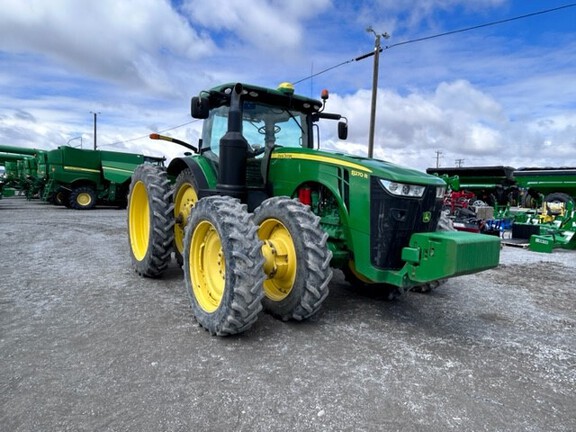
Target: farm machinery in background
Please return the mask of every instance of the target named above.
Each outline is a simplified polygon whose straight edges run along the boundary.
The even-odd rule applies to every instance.
[[[576,249],[576,168],[563,167],[565,168],[525,168],[514,171],[514,176],[519,187],[526,191],[525,205],[537,205],[537,208],[519,214],[515,219],[512,231],[512,237],[518,239],[524,239],[529,241],[529,249],[538,252],[552,252],[554,248]]]
[[[0,161],[2,156],[18,158],[16,165],[5,162],[7,182],[16,189],[23,191],[28,199],[38,198],[51,203],[82,210],[93,208],[96,204],[117,206],[121,208],[126,208],[128,189],[132,174],[137,166],[145,163],[162,165],[166,159],[130,153],[98,150],[79,149],[65,146],[52,150],[42,150],[0,145]]]
[[[184,271],[184,280],[193,314],[199,324],[212,334],[223,336],[243,332],[255,322],[262,307],[280,320],[303,320],[317,313],[327,295],[333,268],[341,269],[352,286],[388,292],[405,292],[450,277],[482,271],[499,265],[500,238],[455,231],[438,231],[446,184],[440,178],[382,161],[321,150],[320,121],[338,121],[338,137],[344,141],[347,135],[347,120],[342,115],[323,111],[329,94],[323,92],[322,101],[297,95],[289,83],[274,89],[237,83],[223,85],[204,91],[192,99],[191,117],[204,120],[202,137],[197,146],[183,143],[194,154],[172,160],[167,168],[140,165],[135,171],[130,188],[127,220],[132,266],[140,276],[159,278],[167,268],[174,254]],[[182,143],[178,140],[153,134],[150,138]]]
[[[507,244],[519,244],[537,252],[551,252],[555,248],[576,249],[575,203],[576,199],[576,168],[529,168],[515,169],[511,167],[467,167],[465,168],[429,168],[426,172],[442,176],[449,186],[444,203],[444,210],[453,222],[455,228],[460,230],[500,235]]]
[[[518,189],[513,177],[514,168],[506,166],[486,166],[484,167],[427,168],[427,173],[439,176],[448,183],[448,189],[444,199],[443,211],[447,213],[457,230],[498,235],[503,230],[507,228],[506,217],[509,211],[510,203],[518,199]]]
[[[4,165],[4,173],[3,178],[4,188],[8,188],[11,190],[10,195],[18,193],[24,194],[29,199],[37,197],[42,187],[43,182],[38,176],[37,172],[39,163],[45,156],[45,151],[32,148],[26,148],[11,146],[0,146],[0,165]]]
[[[18,170],[17,166],[19,160],[29,157],[22,154],[12,154],[0,153],[0,198],[5,197],[13,196],[20,191],[18,180]]]

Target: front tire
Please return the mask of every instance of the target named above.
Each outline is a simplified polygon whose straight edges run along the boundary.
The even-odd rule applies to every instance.
[[[173,237],[172,229],[174,225],[170,203],[171,194],[170,185],[165,168],[149,165],[139,165],[133,173],[129,192],[127,217],[128,229],[132,266],[139,275],[147,277],[159,277],[166,269],[170,261],[172,249]]]
[[[284,321],[291,319],[300,321],[308,318],[317,313],[329,292],[328,286],[332,276],[330,265],[332,254],[327,247],[328,234],[320,228],[320,218],[313,214],[308,207],[296,200],[285,197],[273,197],[263,202],[255,211],[255,221],[259,228],[259,237],[265,243],[262,250],[265,260],[264,271],[268,277],[264,282],[264,309],[274,316]]]
[[[253,221],[253,217],[239,201],[230,197],[220,196],[213,196],[198,200],[187,224],[184,240],[184,275],[192,311],[198,323],[213,335],[223,336],[241,333],[252,326],[262,308],[263,285],[264,275],[262,271],[263,261],[261,253],[261,242],[258,238],[256,226]]]

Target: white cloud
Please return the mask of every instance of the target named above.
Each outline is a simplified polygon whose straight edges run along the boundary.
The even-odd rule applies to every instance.
[[[195,23],[209,29],[219,31],[226,31],[232,33],[232,38],[237,37],[253,46],[257,47],[268,53],[279,50],[292,50],[300,47],[304,40],[304,22],[311,17],[324,11],[330,4],[330,0],[294,0],[288,1],[266,0],[188,0],[183,4],[183,9]]]
[[[510,120],[501,105],[492,97],[466,81],[459,80],[452,82],[441,82],[433,93],[414,92],[405,96],[386,89],[379,89],[378,98],[374,157],[421,169],[434,166],[436,151],[441,151],[444,156],[442,166],[453,166],[455,159],[465,159],[465,166],[498,165],[510,165],[518,167],[529,165],[553,165],[560,152],[572,166],[576,158],[576,114],[553,117],[544,117],[531,121],[518,123]],[[371,97],[371,92],[363,90],[347,96],[331,95],[327,110],[344,114],[349,120],[349,142],[337,142],[335,138],[335,128],[329,124],[323,125],[322,134],[326,140],[323,147],[366,156],[367,150]]]
[[[433,19],[438,11],[451,11],[457,8],[461,8],[469,12],[476,13],[500,7],[509,2],[507,0],[403,0],[365,0],[354,6],[357,10],[356,21],[368,25],[372,25],[379,32],[387,32],[393,35],[419,29],[423,24],[430,28],[438,29],[441,25]]]
[[[70,0],[8,0],[3,4],[0,16],[0,49],[17,53],[41,53],[45,56],[56,59],[77,71],[134,88],[145,85],[158,91],[167,91],[167,83],[171,81],[168,68],[172,63],[171,56],[196,59],[209,52],[212,46],[210,39],[201,36],[189,27],[185,19],[174,11],[169,3],[163,0],[100,0],[96,2],[89,2]]]
[[[434,22],[440,16],[464,16],[467,23],[476,11],[479,23],[487,10],[505,13],[512,4],[507,0],[433,0],[332,2],[328,0],[185,0],[176,3],[165,0],[107,0],[91,1],[63,0],[4,0],[0,17],[0,91],[0,140],[29,147],[56,147],[81,134],[85,146],[92,145],[92,111],[99,111],[98,144],[120,143],[111,148],[173,156],[183,151],[178,147],[145,139],[147,133],[190,122],[188,99],[202,89],[235,80],[273,87],[281,81],[298,79],[371,50],[373,38],[363,30],[368,25],[393,33],[392,43],[454,28],[451,21]],[[575,70],[571,61],[576,55],[572,33],[543,28],[529,41],[496,32],[468,33],[386,51],[381,58],[375,157],[423,169],[434,164],[436,150],[443,151],[442,165],[450,167],[455,159],[465,159],[465,165],[505,164],[514,166],[576,164],[576,101]],[[370,109],[371,60],[340,67],[296,87],[300,93],[316,95],[320,87],[329,86],[333,92],[327,110],[342,113],[350,119],[350,138],[345,144],[335,139],[336,125],[331,121],[322,131],[325,146],[361,155],[366,154]],[[199,122],[168,132],[181,139],[197,142]]]

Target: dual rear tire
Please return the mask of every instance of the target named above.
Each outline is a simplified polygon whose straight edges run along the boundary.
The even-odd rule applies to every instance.
[[[319,217],[313,214],[309,208],[296,200],[285,197],[274,197],[264,201],[254,212],[255,220],[260,238],[263,242],[262,253],[265,259],[264,270],[267,277],[264,283],[264,308],[274,316],[284,321],[291,320],[301,321],[310,317],[317,313],[328,294],[328,285],[332,276],[330,265],[332,254],[327,247],[328,234],[321,229]]]
[[[214,196],[199,200],[188,222],[185,236],[183,253],[185,282],[193,314],[199,324],[212,334],[220,336],[235,334],[245,331],[257,320],[257,316],[262,308],[261,301],[263,294],[262,286],[264,278],[262,270],[263,260],[260,251],[261,244],[257,235],[257,228],[253,222],[253,218],[239,201],[229,197]]]
[[[320,220],[304,204],[286,197],[277,197],[266,200],[251,215],[238,200],[224,196],[212,196],[198,200],[197,186],[191,173],[182,172],[172,190],[165,169],[156,166],[142,165],[135,170],[131,183],[128,202],[128,227],[132,266],[139,275],[158,278],[169,266],[172,250],[183,263],[186,288],[193,314],[199,324],[213,335],[224,336],[243,332],[254,324],[262,308],[281,320],[304,320],[317,313],[328,294],[328,285],[332,275],[330,265],[331,253],[327,247],[327,235],[320,227]]]
[[[198,323],[212,334],[222,336],[243,332],[255,322],[262,308],[281,320],[304,320],[317,313],[328,294],[328,285],[332,275],[330,265],[331,254],[326,246],[327,236],[320,228],[319,219],[308,208],[297,201],[282,197],[269,198],[251,215],[238,200],[228,197],[215,196],[202,199],[197,202],[186,227],[183,255],[185,281],[193,313]]]

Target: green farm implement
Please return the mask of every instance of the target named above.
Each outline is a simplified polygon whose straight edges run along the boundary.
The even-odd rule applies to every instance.
[[[356,286],[403,292],[450,277],[482,271],[498,265],[500,245],[498,237],[451,231],[437,231],[446,185],[443,179],[383,161],[320,150],[321,137],[318,122],[337,121],[339,139],[347,139],[347,119],[341,115],[324,111],[328,94],[323,94],[322,101],[295,95],[291,84],[272,89],[240,84],[226,84],[203,92],[191,102],[192,117],[204,120],[202,137],[197,146],[185,144],[194,154],[172,160],[167,168],[143,165],[136,169],[130,187],[127,222],[133,269],[142,276],[158,277],[167,269],[172,251],[183,266],[185,281],[195,319],[212,334],[227,335],[242,332],[254,323],[262,307],[281,320],[303,320],[317,313],[327,295],[333,268],[341,269],[350,283]],[[182,143],[172,138],[152,134],[152,138]]]
[[[16,190],[23,192],[28,199],[38,197],[41,192],[43,185],[43,178],[38,176],[38,169],[39,163],[45,155],[45,151],[39,149],[0,145],[0,164],[3,164],[5,168],[5,180],[8,185]]]
[[[507,166],[481,166],[479,167],[427,168],[426,173],[458,180],[452,183],[453,187],[451,189],[455,191],[468,191],[474,193],[476,199],[481,200],[491,206],[506,204],[509,200],[509,196],[517,190],[516,184],[513,176],[514,168]]]
[[[527,192],[527,196],[531,202],[535,203],[535,206],[529,205],[525,205],[528,207],[534,207],[543,202],[561,202],[565,203],[570,202],[574,203],[576,200],[576,168],[572,167],[565,167],[563,168],[523,168],[514,171],[514,177],[519,187],[524,188]]]
[[[64,146],[49,151],[34,149],[0,145],[0,152],[16,159],[14,167],[9,162],[5,163],[6,169],[16,188],[25,191],[27,198],[37,197],[55,204],[62,204],[73,209],[91,209],[97,204],[118,206],[122,208],[126,206],[128,190],[132,174],[137,166],[143,164],[163,165],[164,159],[129,153],[95,150],[80,149]]]
[[[139,154],[83,149],[62,146],[47,153],[47,161],[48,181],[44,190],[43,200],[62,202],[67,206],[76,209],[91,209],[97,204],[112,205],[122,207],[126,207],[128,190],[132,174],[138,165],[148,163],[162,165],[164,159],[144,156]]]
[[[570,249],[572,250],[576,249],[576,207],[572,200],[562,201],[555,200],[553,196],[551,201],[543,201],[541,208],[537,210],[532,210],[517,214],[512,228],[512,237],[517,240],[525,239],[529,241],[529,251],[550,253],[556,248]]]

